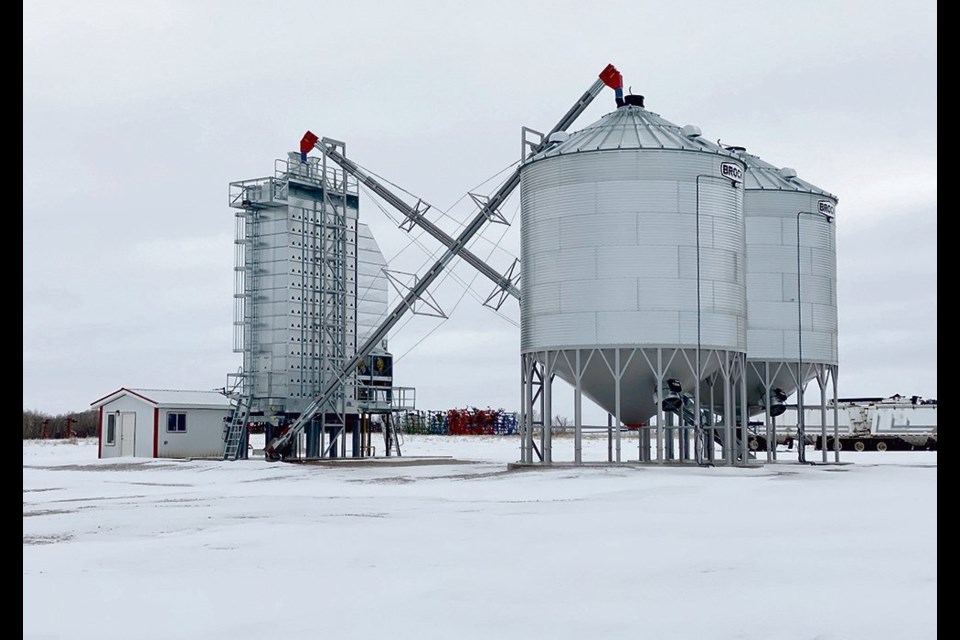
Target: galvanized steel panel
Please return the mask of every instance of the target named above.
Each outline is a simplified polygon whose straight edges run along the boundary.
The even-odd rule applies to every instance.
[[[533,254],[541,254],[546,252],[560,250],[560,229],[555,220],[552,224],[546,221],[521,219],[521,246]]]
[[[696,348],[699,334],[702,346],[743,353],[746,349],[746,278],[743,194],[719,173],[723,161],[738,165],[735,154],[701,138],[688,138],[677,126],[641,108],[624,107],[524,163],[521,173],[521,260],[524,291],[521,306],[521,349],[525,352],[549,350],[559,352],[601,346],[623,348]],[[599,360],[583,370],[583,392],[611,411],[613,378]],[[649,367],[638,357],[624,377],[624,389],[653,388]],[[645,394],[641,400],[622,399],[637,421],[646,419],[655,405]],[[671,375],[682,375],[681,361],[671,365]],[[560,365],[560,375],[571,382],[570,372]],[[595,264],[575,269],[590,257]],[[700,300],[696,298],[698,261]],[[559,301],[553,296],[559,284]]]
[[[712,142],[699,137],[693,138],[684,135],[681,127],[664,119],[660,115],[637,106],[625,106],[619,108],[570,136],[564,143],[552,145],[537,155],[536,159],[587,152],[643,149],[656,150],[682,150],[700,152],[718,152],[734,156],[732,152],[720,148]]]
[[[701,286],[701,297],[704,302],[702,307],[721,313],[746,320],[746,302],[742,296],[742,286],[737,282],[712,281],[706,286]]]
[[[697,309],[697,299],[696,280],[691,280],[683,285],[683,293],[678,296],[677,287],[677,280],[665,280],[640,278],[636,280],[638,307],[649,310],[669,310],[684,311]],[[705,283],[701,283],[701,299],[705,299],[707,287]]]
[[[784,332],[780,330],[766,329],[749,329],[749,343],[753,353],[761,354],[768,353],[773,353],[784,354]],[[764,359],[759,355],[751,359],[759,360]]]
[[[692,279],[695,283],[698,276],[698,261],[700,282],[708,281],[727,282],[737,284],[742,291],[745,286],[745,275],[740,268],[740,262],[742,258],[742,252],[735,249],[717,249],[701,246],[699,253],[699,261],[696,247],[679,247],[679,278]]]
[[[678,183],[674,180],[643,179],[634,176],[630,181],[605,181],[597,184],[595,199],[596,210],[607,212],[627,212],[645,214],[659,214],[654,216],[642,216],[638,218],[642,224],[644,220],[655,219],[666,213],[676,213],[678,209]]]
[[[776,278],[782,274],[791,273],[795,283],[796,279],[797,266],[796,246],[791,247],[793,255],[782,246],[766,246],[748,245],[746,257],[746,271],[750,274],[761,274],[765,277]],[[748,290],[748,300],[750,295]]]
[[[750,223],[746,225],[746,242],[749,247],[767,245],[778,245],[782,244],[782,220],[779,216],[775,217],[756,217],[749,218]]]
[[[598,312],[629,308],[635,301],[638,311],[666,309],[696,309],[696,209],[677,214],[681,192],[695,192],[684,201],[696,204],[696,177],[704,166],[719,176],[715,160],[696,158],[689,167],[683,164],[684,157],[698,154],[649,152],[621,153],[553,157],[525,165],[522,175],[522,228],[521,232],[524,299],[542,282],[561,280],[560,276],[549,278],[543,274],[558,267],[556,258],[538,262],[554,240],[553,229],[560,229],[560,256],[567,246],[596,248],[597,267],[592,283],[575,285],[579,293],[575,299],[561,295],[561,312],[588,310]],[[721,188],[711,188],[711,197],[700,197],[701,235],[700,268],[701,294],[706,282],[715,280],[732,284],[733,304],[725,297],[721,305],[714,305],[713,298],[701,300],[701,313],[712,311],[717,317],[725,312],[745,314],[745,273],[741,267],[744,244],[740,197],[724,178]],[[598,207],[599,198],[591,197],[587,203],[575,197],[553,201],[549,210],[541,212],[536,186],[546,184],[544,173],[552,178],[577,181],[592,179],[598,193],[610,188],[602,200],[608,206]],[[631,345],[648,345],[648,330],[657,345],[671,344],[663,339],[679,337],[675,317],[672,326],[666,334],[659,327],[635,326]],[[644,178],[628,184],[606,181],[610,174],[642,176],[641,166],[656,167],[661,176],[672,170],[674,181],[654,180],[648,195]],[[719,324],[731,333],[720,348],[743,350],[745,337],[738,336],[736,320]],[[534,329],[522,333],[523,350],[539,350],[545,346]],[[621,281],[625,277],[634,279],[634,291],[611,291],[609,283]],[[531,321],[542,311],[534,304],[524,304],[522,322]],[[577,346],[592,344],[593,335],[575,337]],[[625,193],[631,202],[618,206],[609,205]],[[591,189],[579,189],[567,193],[590,194]],[[646,204],[635,208],[631,201],[642,201]],[[632,208],[646,213],[624,214]],[[584,216],[583,212],[597,209],[595,214]],[[543,230],[547,241],[537,235]],[[640,225],[639,238],[634,230]],[[659,284],[649,284],[654,277]],[[718,336],[724,329],[714,330]]]
[[[637,333],[641,331],[648,345],[663,346],[677,345],[680,339],[679,328],[679,312],[674,310],[648,310],[632,312],[597,312],[597,324],[596,345],[612,346],[627,345],[636,340]],[[631,337],[623,340],[623,336]]]
[[[601,312],[596,314],[596,345],[615,345],[628,344],[636,338],[636,327],[647,318],[637,311],[629,312]],[[674,318],[674,325],[676,321],[676,314],[671,312]]]
[[[660,213],[640,213],[637,217],[640,241],[644,247],[656,247],[660,245],[674,247],[688,245],[695,246],[696,238],[696,215],[670,213],[666,208]],[[705,236],[701,232],[701,237]]]
[[[745,330],[746,325],[741,316],[732,315],[728,313],[721,313],[701,312],[700,325],[700,343],[703,348],[724,349],[729,340],[731,335],[736,336],[742,340],[746,340]],[[694,336],[694,345],[697,338]]]
[[[356,322],[356,341],[362,343],[376,330],[388,312],[389,285],[385,273],[386,261],[368,225],[357,222],[357,242],[356,277],[357,281],[356,288],[357,307]]]
[[[527,327],[531,335],[528,340],[534,340],[548,346],[543,348],[554,348],[566,345],[573,345],[580,341],[586,346],[594,345],[596,338],[596,312],[579,312],[577,313],[538,314],[530,318]]]
[[[524,283],[536,288],[535,284],[554,282],[561,282],[573,279],[595,279],[597,275],[597,264],[596,247],[582,247],[578,248],[565,248],[559,251],[553,251],[534,254],[530,266],[524,265],[523,272]]]
[[[783,298],[783,289],[782,282],[778,279],[772,278],[767,274],[752,273],[747,272],[747,295],[748,305],[755,301],[758,302],[780,302]]]
[[[836,227],[815,212],[824,192],[804,191],[796,185],[789,190],[749,189],[745,191],[747,249],[748,359],[753,360],[782,361],[796,359],[798,355],[797,332],[801,324],[804,330],[803,361],[814,363],[837,364],[836,251],[835,237]],[[778,333],[783,337],[779,343],[771,337]],[[798,306],[798,284],[801,301]]]
[[[745,149],[739,149],[735,151],[745,166],[744,185],[747,190],[770,190],[783,192],[788,191],[794,191],[822,196],[835,200],[835,196],[794,175],[786,173],[781,169],[767,162],[752,154],[747,153]]]
[[[560,313],[560,292],[561,282],[543,282],[536,285],[537,286],[526,287],[521,300],[521,306],[523,314],[532,313],[543,314],[556,313]]]
[[[666,278],[679,278],[678,261],[679,246],[674,245],[652,246],[639,245],[635,248],[622,248],[615,251],[601,247],[596,249],[597,253],[597,273],[617,273],[624,277],[630,277],[645,281],[656,281]],[[526,276],[527,265],[524,265],[524,280]]]
[[[622,245],[637,245],[637,219],[635,214],[606,214],[587,217],[574,214],[559,218],[560,240],[561,249],[580,247],[612,247]]]
[[[835,305],[811,304],[811,326],[813,330],[822,333],[836,333],[838,328],[836,310]]]
[[[637,283],[635,279],[607,279],[600,281],[591,279],[567,281],[560,285],[560,311],[564,313],[575,313],[587,308],[596,311],[624,311],[637,310],[638,306],[637,293]]]

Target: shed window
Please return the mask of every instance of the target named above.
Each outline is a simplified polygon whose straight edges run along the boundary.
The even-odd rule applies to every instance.
[[[110,445],[115,445],[116,425],[116,414],[112,413],[107,414],[107,422],[106,429],[105,444]]]
[[[186,432],[186,413],[171,413],[173,412],[167,414],[167,432]]]

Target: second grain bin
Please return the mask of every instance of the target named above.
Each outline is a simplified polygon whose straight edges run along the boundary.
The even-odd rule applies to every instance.
[[[747,248],[747,388],[749,413],[765,415],[767,428],[755,441],[775,457],[776,452],[771,420],[784,410],[786,398],[815,379],[820,389],[820,403],[826,413],[826,387],[832,382],[835,400],[838,357],[837,258],[836,251],[836,196],[798,177],[794,169],[777,167],[749,153],[742,147],[728,147],[746,164],[744,202]],[[812,440],[825,435],[818,428],[816,434],[806,434]]]
[[[550,147],[524,160],[521,172],[521,254],[522,274],[521,341],[525,412],[551,417],[551,382],[556,375],[574,387],[575,462],[580,462],[581,398],[588,397],[620,423],[657,435],[656,459],[672,458],[674,436],[679,435],[680,457],[690,457],[689,440],[684,432],[705,409],[698,392],[700,380],[712,379],[728,408],[737,405],[733,390],[742,377],[746,348],[746,292],[743,202],[743,163],[738,154],[703,139],[697,126],[680,127],[644,108],[642,96],[627,96],[622,106],[577,133],[557,136]],[[529,463],[536,452],[546,464],[551,462],[551,429],[541,429],[541,448],[525,442],[524,457]],[[650,459],[650,447],[644,448],[641,434],[640,460]],[[618,427],[616,461],[621,459]],[[666,431],[676,420],[677,432]],[[655,416],[656,430],[647,427]]]

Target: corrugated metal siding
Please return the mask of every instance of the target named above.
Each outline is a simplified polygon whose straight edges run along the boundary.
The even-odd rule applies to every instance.
[[[549,147],[535,157],[539,159],[588,152],[644,149],[657,150],[682,150],[698,152],[713,152],[734,156],[734,152],[723,149],[711,141],[700,138],[690,138],[683,134],[681,127],[662,118],[659,114],[637,106],[625,106],[607,114],[597,121],[571,135],[565,142]]]
[[[560,283],[560,312],[565,313],[576,313],[586,309],[597,311],[629,311],[638,309],[637,283],[636,279],[615,279],[611,278],[602,280],[576,280]]]
[[[678,185],[675,180],[657,180],[635,176],[627,181],[614,182],[606,180],[598,184],[595,196],[596,210],[611,213],[620,211],[641,214],[638,219],[642,222],[646,221],[655,221],[662,213],[677,212],[677,197]]]
[[[386,261],[368,225],[359,222],[357,228],[358,247],[357,268],[357,341],[360,345],[370,337],[388,313],[389,287],[385,273]]]
[[[638,293],[638,307],[647,310],[669,310],[684,311],[691,310],[696,311],[697,307],[696,292],[696,281],[692,280],[685,287],[687,295],[677,296],[677,280],[670,280],[639,278],[635,280]],[[701,298],[704,298],[705,286],[701,284]]]
[[[838,364],[836,276],[836,225],[817,215],[797,213],[817,211],[817,202],[824,199],[823,191],[775,190],[765,189],[746,189],[744,207],[746,224],[748,353],[749,360],[780,361],[796,360],[799,356],[798,327],[803,326],[803,361],[811,363]],[[798,306],[798,284],[800,288],[800,302]],[[798,256],[800,267],[798,283]],[[800,237],[798,250],[798,224]]]
[[[636,278],[646,282],[679,277],[679,248],[675,245],[637,247],[629,251],[610,251],[604,248],[597,248],[597,273],[619,273],[623,276]],[[524,274],[526,274],[527,265],[524,265]]]
[[[530,266],[530,271],[524,266],[524,276],[529,275],[538,282],[545,283],[556,281],[563,282],[570,280],[581,279],[594,280],[597,276],[598,260],[596,255],[597,249],[593,247],[582,247],[580,248],[566,248],[562,253],[558,251],[551,251],[538,253]]]
[[[562,155],[526,164],[521,179],[521,262],[523,266],[522,349],[526,351],[602,344],[626,346],[696,346],[697,280],[697,175],[719,176],[719,163],[729,159],[709,154],[669,151],[642,150]],[[746,337],[741,320],[746,312],[742,194],[726,180],[700,179],[700,233],[701,333],[710,336],[714,348],[744,351]],[[550,295],[539,295],[540,286],[563,281],[559,311]],[[571,265],[585,263],[586,249],[594,249],[595,267],[578,272]],[[693,332],[681,330],[680,311],[691,313]],[[581,313],[596,313],[595,323],[584,319]],[[636,310],[634,317],[616,314]],[[619,317],[625,326],[613,326]],[[551,195],[563,191],[563,199]]]
[[[322,279],[338,278],[320,258],[336,241],[336,234],[323,226],[332,223],[331,215],[323,213],[324,204],[314,199],[312,193],[295,190],[288,197],[287,206],[264,209],[259,214],[257,250],[248,254],[246,267],[257,272],[257,326],[246,337],[244,362],[250,373],[251,386],[255,397],[280,401],[311,397],[318,389],[331,364],[320,360],[321,350],[332,347],[318,326],[323,304],[333,304],[333,296],[321,292]],[[356,321],[359,311],[357,261],[365,261],[371,250],[369,241],[359,241],[356,229],[357,210],[351,207],[346,211],[347,227],[344,231],[344,258],[346,265],[344,288],[347,298],[345,313],[346,325],[344,338],[346,355],[351,355],[355,347],[357,330]],[[363,302],[365,318],[373,314],[382,297],[378,294]],[[288,402],[286,408],[293,411],[304,402]]]
[[[779,168],[745,151],[738,151],[737,155],[744,163],[746,167],[744,178],[744,184],[747,191],[761,190],[795,191],[825,196],[835,201],[837,197],[797,177],[786,178]]]
[[[637,219],[635,214],[606,213],[583,216],[577,211],[579,201],[571,201],[570,215],[559,218],[560,240],[560,248],[601,247],[605,249],[627,245],[637,246]]]
[[[578,313],[548,313],[532,315],[528,314],[528,323],[522,323],[521,339],[526,339],[528,343],[540,342],[544,344],[565,345],[575,345],[579,340],[585,345],[594,345],[596,338],[596,314],[592,312],[580,312]]]
[[[747,277],[747,286],[748,298],[751,302],[750,310],[752,314],[754,308],[753,303],[770,302],[778,302],[783,300],[783,288],[782,283],[779,279],[770,277],[770,274],[760,273],[750,273],[748,270]]]

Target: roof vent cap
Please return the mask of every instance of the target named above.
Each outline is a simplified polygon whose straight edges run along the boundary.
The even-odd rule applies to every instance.
[[[702,134],[701,130],[697,125],[688,124],[682,128],[682,132],[686,137],[693,138],[700,137]]]
[[[779,173],[783,178],[788,179],[797,178],[797,173],[795,169],[787,167],[779,169]]]

